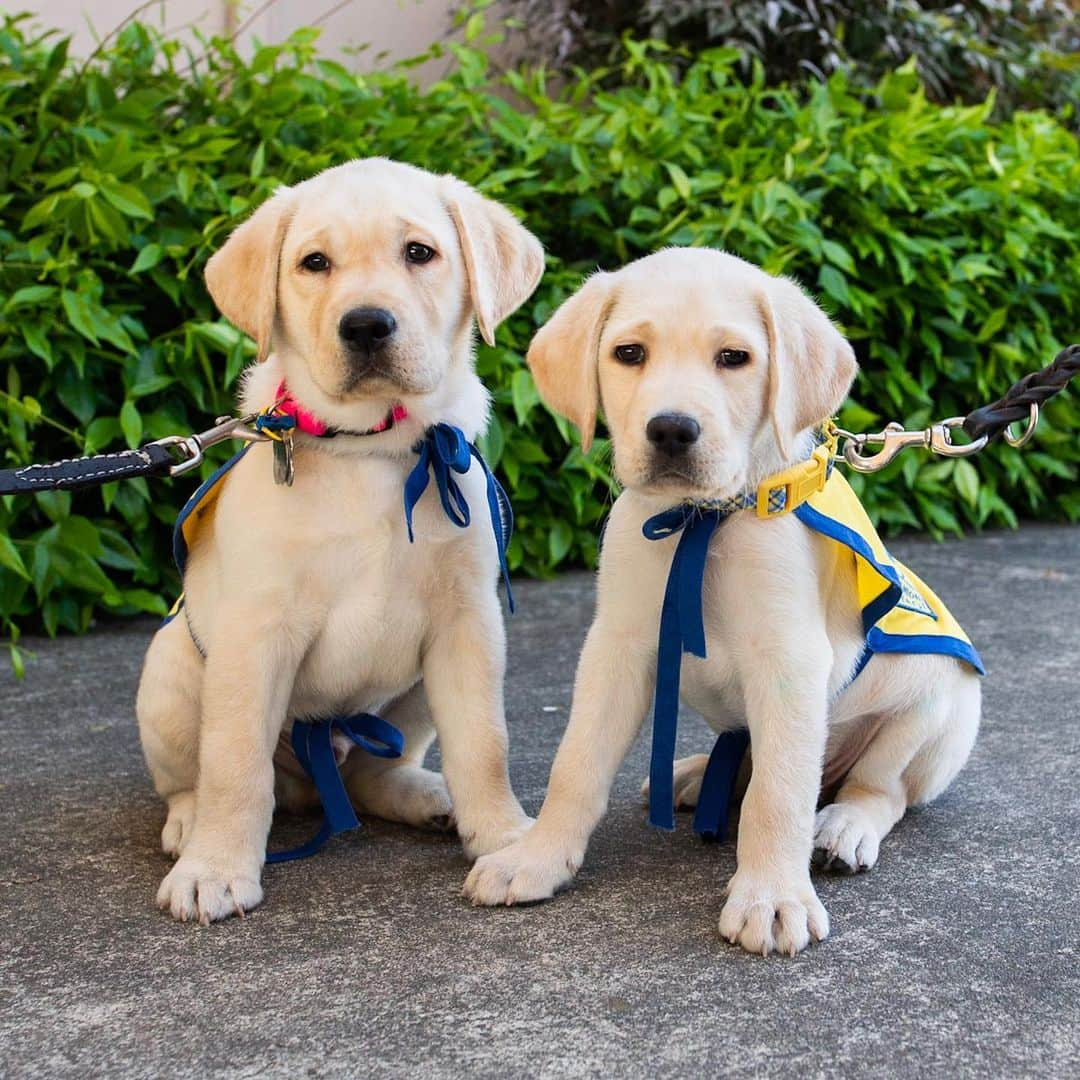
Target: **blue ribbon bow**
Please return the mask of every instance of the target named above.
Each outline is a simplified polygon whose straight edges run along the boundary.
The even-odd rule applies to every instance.
[[[703,578],[709,543],[716,529],[730,514],[730,509],[684,504],[656,515],[645,521],[642,531],[647,540],[660,540],[682,531],[673,559],[665,591],[660,621],[650,774],[650,824],[666,830],[674,830],[673,772],[678,716],[682,654],[686,652],[704,659],[706,654],[702,601]],[[719,735],[707,765],[694,822],[695,831],[710,837],[721,837],[726,833],[731,791],[750,738],[746,731],[732,731]]]
[[[333,729],[341,731],[363,750],[377,757],[396,758],[401,756],[405,743],[403,733],[393,725],[372,714],[362,713],[353,716],[314,722],[294,721],[291,734],[292,748],[302,768],[314,783],[324,810],[324,820],[318,832],[309,842],[292,849],[266,854],[267,864],[284,862],[307,857],[320,851],[332,836],[360,826],[339,771],[332,741]]]
[[[468,503],[454,476],[467,474],[474,458],[485,474],[488,507],[496,542],[501,573],[511,614],[515,609],[507,562],[507,547],[513,531],[513,515],[510,500],[474,444],[470,444],[461,430],[448,424],[439,423],[430,428],[416,448],[420,458],[407,478],[404,489],[404,507],[410,543],[414,541],[412,517],[414,509],[427,488],[430,476],[434,477],[444,511],[449,519],[458,527],[465,528],[470,524],[471,516]]]

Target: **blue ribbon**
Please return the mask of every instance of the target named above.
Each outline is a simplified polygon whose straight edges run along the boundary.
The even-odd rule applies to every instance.
[[[405,743],[403,733],[391,724],[372,714],[361,713],[353,716],[313,722],[294,721],[291,735],[292,748],[303,770],[313,781],[324,810],[324,820],[318,832],[309,842],[292,849],[266,854],[267,864],[284,862],[307,857],[320,851],[333,835],[361,827],[338,769],[332,741],[334,728],[344,733],[360,748],[377,757],[396,758],[401,756]]]
[[[673,779],[682,657],[683,652],[705,659],[706,652],[702,602],[703,577],[710,541],[717,527],[731,514],[727,509],[685,504],[655,515],[644,523],[642,531],[647,540],[661,540],[681,531],[666,585],[660,621],[650,774],[650,824],[669,831],[675,829]],[[731,790],[749,738],[745,732],[731,732],[719,736],[705,773],[694,828],[707,835],[722,836],[726,830]]]
[[[416,448],[419,459],[407,478],[404,488],[404,507],[410,543],[414,541],[412,516],[415,507],[427,488],[430,477],[434,478],[445,514],[457,527],[466,528],[470,523],[471,517],[469,505],[454,476],[466,474],[475,458],[485,475],[488,508],[496,542],[501,573],[511,614],[515,609],[507,561],[507,547],[513,531],[513,515],[509,498],[490,470],[476,446],[470,443],[460,429],[440,422],[430,428]]]

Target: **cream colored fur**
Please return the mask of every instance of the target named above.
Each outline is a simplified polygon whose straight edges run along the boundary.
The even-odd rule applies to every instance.
[[[464,891],[477,904],[510,904],[544,899],[569,883],[584,857],[590,835],[605,811],[612,780],[652,704],[661,601],[677,538],[652,543],[641,535],[644,520],[684,498],[730,496],[807,454],[811,428],[839,408],[856,370],[851,348],[822,313],[795,285],[717,250],[669,249],[588,281],[535,337],[528,359],[544,398],[578,425],[586,445],[601,403],[613,438],[615,470],[624,487],[607,524],[599,572],[596,612],[577,671],[572,712],[537,823],[521,840],[476,862]],[[967,759],[980,721],[979,679],[959,661],[932,655],[877,655],[849,688],[844,689],[863,646],[862,626],[849,569],[836,572],[827,541],[790,516],[764,521],[745,511],[727,521],[712,539],[704,587],[707,660],[684,656],[681,696],[718,732],[748,725],[753,741],[753,767],[741,809],[735,873],[727,887],[719,932],[754,953],[795,953],[828,933],[829,921],[809,876],[813,849],[853,870],[872,867],[881,841],[910,805],[932,799],[948,785]],[[649,419],[661,412],[683,412],[699,420],[702,436],[678,472],[660,468],[644,430]],[[706,758],[698,754],[675,764],[675,796],[682,805],[696,804]],[[647,360],[633,367],[618,363],[613,352],[621,344],[644,344]],[[751,361],[743,367],[718,369],[715,358],[722,349],[746,350]],[[819,812],[823,773],[840,788]]]
[[[282,377],[301,404],[330,425],[353,430],[369,429],[399,402],[410,416],[382,435],[321,440],[296,435],[294,486],[274,484],[269,444],[255,445],[229,475],[213,517],[189,555],[185,613],[207,656],[199,655],[183,615],[159,630],[148,651],[137,702],[142,741],[155,786],[169,806],[161,844],[177,861],[160,886],[157,903],[178,919],[215,920],[250,909],[262,900],[260,877],[275,795],[274,746],[288,721],[371,711],[397,724],[407,737],[404,757],[391,762],[354,751],[344,765],[349,791],[358,809],[418,826],[444,827],[455,822],[469,857],[491,852],[515,840],[529,824],[509,786],[503,705],[504,629],[496,590],[497,558],[480,470],[475,467],[459,480],[474,511],[473,525],[462,530],[446,519],[433,486],[416,508],[414,545],[408,542],[403,514],[402,483],[417,459],[410,448],[430,424],[448,421],[473,440],[487,423],[488,398],[472,367],[473,317],[485,336],[533,291],[544,267],[541,246],[508,212],[459,181],[377,158],[339,166],[273,196],[207,264],[207,283],[222,312],[257,341],[265,362],[250,370],[243,391],[243,410],[268,406]],[[336,330],[343,313],[360,305],[392,310],[399,327],[376,372],[358,379]],[[278,798],[310,805],[311,790],[279,774]],[[426,244],[438,253],[427,265],[407,264],[403,252],[410,241]],[[438,732],[444,776],[422,769],[423,755]],[[329,273],[309,273],[300,262],[314,250],[330,257]]]

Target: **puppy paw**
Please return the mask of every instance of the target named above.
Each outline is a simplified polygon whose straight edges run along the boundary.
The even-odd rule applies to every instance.
[[[195,800],[193,792],[182,792],[171,797],[168,801],[168,812],[166,821],[161,834],[161,846],[164,853],[174,859],[180,856],[191,833],[195,814]]]
[[[562,852],[551,849],[543,850],[526,840],[478,859],[467,878],[461,893],[474,904],[487,906],[520,904],[548,899],[571,881],[581,864],[584,852]]]
[[[690,810],[696,808],[699,800],[703,777],[708,761],[708,755],[699,754],[676,760],[673,769],[673,779],[674,809],[679,810]],[[650,788],[650,780],[646,778],[641,789],[643,799],[648,803]]]
[[[213,865],[207,860],[183,855],[162,882],[157,895],[157,905],[179,921],[186,922],[197,919],[203,925],[235,915],[242,916],[261,902],[263,891],[257,875]]]
[[[813,940],[822,941],[829,933],[828,917],[809,880],[776,881],[752,877],[738,870],[727,887],[728,897],[720,915],[719,928],[722,937],[750,952],[766,956],[773,951],[793,956],[802,950]]]
[[[406,764],[392,767],[374,777],[362,777],[351,786],[357,809],[392,821],[396,821],[418,828],[439,831],[451,831],[455,825],[454,811],[443,775],[414,765]]]
[[[832,803],[818,812],[815,821],[815,863],[826,869],[844,869],[852,873],[870,869],[878,859],[880,838],[877,828],[869,815],[855,803]]]
[[[535,823],[533,818],[522,813],[502,822],[486,822],[481,826],[471,830],[463,829],[459,822],[459,834],[467,859],[474,860],[509,847],[522,839]]]

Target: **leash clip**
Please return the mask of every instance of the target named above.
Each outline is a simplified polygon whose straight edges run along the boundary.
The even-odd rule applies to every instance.
[[[249,426],[256,414],[241,417],[218,417],[213,427],[203,432],[186,436],[168,436],[148,444],[177,449],[183,457],[168,470],[171,477],[180,476],[198,467],[204,459],[206,449],[218,443],[234,439],[250,442],[266,441],[267,436]]]
[[[957,416],[945,420],[929,428],[927,444],[932,452],[941,456],[957,458],[970,456],[984,449],[989,440],[986,434],[966,444],[953,444],[950,433],[952,429],[963,426],[965,418]]]
[[[839,432],[846,440],[843,451],[843,459],[858,472],[869,473],[885,468],[903,450],[911,446],[930,447],[931,428],[915,432],[905,430],[899,422],[890,422],[880,433],[856,435],[845,431]],[[861,451],[869,445],[879,445],[883,448],[875,454],[865,454]],[[942,436],[945,442],[949,437],[943,431]]]

